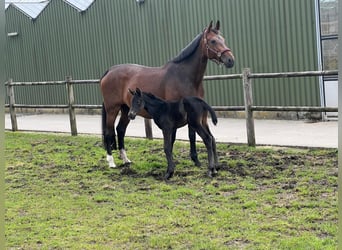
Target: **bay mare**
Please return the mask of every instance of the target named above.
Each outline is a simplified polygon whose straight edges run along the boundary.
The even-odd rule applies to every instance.
[[[187,96],[193,96],[204,97],[203,79],[208,60],[211,60],[228,68],[234,67],[234,56],[232,52],[225,43],[225,39],[220,33],[220,23],[218,20],[214,28],[212,22],[185,47],[176,57],[160,67],[150,67],[133,64],[126,64],[116,65],[110,68],[100,80],[100,87],[103,98],[102,119],[102,126],[104,146],[107,152],[107,160],[110,167],[116,167],[112,154],[112,149],[117,149],[114,126],[117,115],[121,111],[120,119],[116,129],[118,137],[118,148],[120,151],[120,156],[124,163],[130,163],[125,151],[124,140],[126,129],[129,123],[128,113],[132,96],[127,89],[139,88],[143,91],[151,93],[160,98],[166,100],[178,100]],[[189,127],[190,151],[191,158],[196,165],[200,165],[197,156],[195,140],[195,132]],[[146,111],[142,111],[139,115],[147,118],[151,118]],[[202,123],[207,124],[206,115]]]

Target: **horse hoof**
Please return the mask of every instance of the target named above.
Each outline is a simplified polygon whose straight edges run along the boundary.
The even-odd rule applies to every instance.
[[[116,166],[114,162],[113,156],[111,155],[107,155],[107,161],[110,169],[111,168],[116,168]]]
[[[121,149],[120,152],[120,158],[123,160],[124,164],[131,164],[132,162],[132,161],[128,159],[126,152],[124,149]]]
[[[117,167],[115,163],[113,162],[115,161],[111,161],[109,160],[108,162],[109,168],[116,168]]]
[[[213,170],[209,170],[208,173],[208,177],[211,178],[212,178],[217,175],[218,171],[217,173],[216,169],[211,169]]]

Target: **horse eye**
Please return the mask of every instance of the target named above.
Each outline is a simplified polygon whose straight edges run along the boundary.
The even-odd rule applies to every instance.
[[[214,45],[216,44],[216,40],[211,40],[210,43]]]

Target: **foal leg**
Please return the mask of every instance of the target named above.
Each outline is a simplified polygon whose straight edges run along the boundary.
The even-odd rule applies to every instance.
[[[175,163],[173,161],[172,149],[173,147],[173,138],[172,132],[163,130],[164,144],[164,152],[166,156],[168,164],[167,169],[167,171],[165,177],[164,177],[166,180],[171,178],[173,176],[175,167]]]
[[[129,108],[125,105],[122,105],[121,108],[121,116],[118,124],[116,128],[118,136],[118,144],[120,152],[120,157],[126,165],[126,163],[131,163],[126,154],[126,153],[124,145],[124,138],[126,131],[128,125],[130,121],[128,117]]]
[[[176,134],[177,130],[176,129],[172,132],[171,143],[171,147],[172,145],[171,149],[173,152],[173,146],[176,138]]]
[[[201,163],[199,162],[196,147],[196,133],[189,125],[188,128],[188,132],[190,143],[190,155],[192,160],[195,164],[197,166],[201,166]]]

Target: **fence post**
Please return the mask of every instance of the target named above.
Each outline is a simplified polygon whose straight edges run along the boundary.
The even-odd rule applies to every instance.
[[[153,139],[152,126],[151,119],[144,119],[145,126],[145,130],[146,138],[151,139]]]
[[[69,76],[67,77],[66,78],[66,83],[68,95],[69,115],[71,131],[71,135],[73,136],[77,136],[77,129],[75,112],[74,103],[75,102],[72,83],[71,82],[72,78]]]
[[[14,87],[12,84],[13,80],[11,79],[9,79],[8,83],[8,87],[9,105],[10,117],[11,119],[12,131],[18,131],[17,119],[15,109],[15,102]]]
[[[254,147],[256,144],[255,140],[255,136],[254,121],[252,108],[253,102],[252,89],[251,80],[249,77],[250,73],[251,73],[249,68],[244,68],[242,77],[243,81],[244,98],[245,108],[246,124],[247,132],[247,136],[248,146],[250,146]]]

